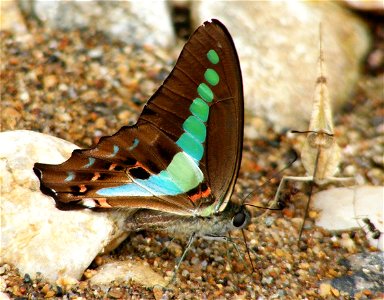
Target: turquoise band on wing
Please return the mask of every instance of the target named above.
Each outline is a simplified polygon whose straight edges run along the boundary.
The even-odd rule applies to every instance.
[[[198,162],[200,161],[203,156],[204,152],[204,148],[201,142],[200,142],[192,135],[187,132],[186,132],[181,135],[181,136],[176,143],[179,147],[183,149],[183,151]]]
[[[178,152],[173,158],[167,168],[156,175],[152,175],[147,179],[137,179],[132,183],[110,188],[105,188],[101,189],[96,192],[98,195],[107,197],[120,196],[157,196],[176,195],[184,193],[194,188],[203,181],[204,176],[200,169],[193,159],[190,156],[183,152]]]
[[[204,123],[198,118],[194,116],[189,116],[183,124],[183,127],[184,131],[189,133],[190,134],[201,143],[205,141],[206,137],[206,127]]]
[[[193,115],[200,119],[202,122],[206,122],[208,119],[209,111],[209,107],[207,103],[203,100],[201,98],[197,98],[195,99],[194,99],[190,107],[190,111],[191,111]]]
[[[198,86],[197,91],[198,93],[201,98],[207,102],[212,102],[214,97],[212,90],[209,88],[207,84],[203,83],[202,83]]]

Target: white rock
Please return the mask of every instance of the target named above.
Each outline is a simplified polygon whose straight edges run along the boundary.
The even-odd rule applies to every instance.
[[[319,217],[316,221],[316,225],[327,229],[336,231],[362,227],[367,234],[367,237],[371,245],[379,248],[382,252],[384,249],[384,223],[383,219],[384,209],[384,186],[355,186],[357,187],[335,188],[323,191],[314,195],[313,200],[313,208],[320,210]],[[362,220],[367,217],[381,233],[380,239],[373,239],[368,227]]]
[[[10,300],[11,299],[8,294],[1,292],[0,293],[0,300]]]
[[[246,111],[251,115],[265,118],[273,123],[276,129],[286,128],[298,130],[307,130],[311,110],[315,84],[317,77],[317,62],[319,54],[319,23],[322,22],[323,34],[323,47],[328,76],[328,86],[335,111],[344,102],[350,99],[350,95],[355,87],[361,61],[365,56],[369,48],[370,37],[366,26],[346,9],[334,3],[329,2],[291,1],[192,1],[192,18],[195,28],[206,19],[216,18],[224,23],[233,37],[240,59],[243,75]],[[247,128],[246,135],[251,138],[257,134],[257,129]]]
[[[50,0],[52,1],[40,0],[34,1],[19,1],[24,14],[29,15],[35,14],[37,18],[44,22],[45,26],[53,28],[72,29],[86,27],[92,27],[104,32],[114,37],[130,44],[149,44],[164,47],[169,47],[174,44],[175,38],[171,22],[169,10],[166,1],[84,1],[78,0],[72,1]]]
[[[352,8],[357,10],[375,12],[380,15],[383,15],[384,11],[384,1],[380,0],[359,1],[351,0],[344,0],[344,2]]]
[[[93,276],[90,280],[90,284],[103,285],[110,285],[111,281],[120,282],[127,281],[131,279],[140,284],[147,287],[152,287],[157,285],[165,287],[168,282],[161,276],[155,272],[148,266],[141,264],[136,261],[117,261],[119,262],[109,263],[102,266],[97,270],[97,274]]]
[[[0,1],[0,27],[2,31],[8,30],[18,34],[26,34],[27,30],[23,17],[18,7],[16,0],[10,0],[6,1]]]
[[[69,157],[72,151],[76,146],[60,139],[39,133],[21,130],[21,131],[0,132],[0,179],[2,192],[0,198],[1,220],[1,243],[0,264],[11,263],[19,269],[22,275],[27,273],[33,278],[36,272],[41,272],[48,280],[55,281],[61,277],[79,279],[97,254],[108,248],[114,247],[128,235],[122,230],[125,217],[120,213],[115,212],[107,213],[94,212],[89,210],[67,211],[60,211],[55,206],[55,202],[52,198],[42,194],[39,188],[39,181],[32,169],[35,162],[39,162],[56,164],[62,162]]]

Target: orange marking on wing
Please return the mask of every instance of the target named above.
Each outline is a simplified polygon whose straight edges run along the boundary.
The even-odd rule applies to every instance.
[[[100,178],[100,173],[99,172],[95,172],[93,177],[92,177],[91,181],[95,181]]]
[[[108,203],[106,198],[99,198],[101,199],[97,199],[98,204],[99,202],[100,207],[106,208],[110,208],[113,207],[109,204]]]
[[[202,197],[206,198],[210,196],[211,194],[211,189],[209,187],[204,191],[202,193]]]
[[[79,185],[79,192],[82,193],[86,191],[87,189],[85,185],[84,184],[80,184],[82,185]]]
[[[208,187],[206,190],[202,191],[201,190],[197,193],[193,195],[189,196],[189,197],[192,202],[196,202],[198,200],[202,198],[208,198],[211,193],[211,189]]]
[[[152,174],[152,172],[141,163],[137,161],[135,165],[134,164],[133,168],[138,167],[142,168],[143,169],[150,174]]]
[[[118,164],[114,163],[109,166],[109,171],[110,171],[114,170],[117,165]]]
[[[197,193],[193,195],[189,196],[190,200],[193,202],[195,202],[200,199],[202,194],[201,193],[200,191],[199,193]]]

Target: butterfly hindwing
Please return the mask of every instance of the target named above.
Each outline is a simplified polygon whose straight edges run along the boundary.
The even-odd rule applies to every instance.
[[[112,207],[147,208],[180,214],[208,214],[222,209],[231,195],[240,165],[243,130],[243,107],[242,84],[240,66],[232,39],[224,26],[216,19],[198,28],[185,45],[173,70],[163,84],[148,101],[136,125],[121,128],[117,133],[109,137],[103,137],[95,147],[87,150],[75,150],[67,161],[60,165],[35,164],[35,171],[41,181],[42,188],[51,192],[58,202],[73,203],[86,199],[94,199],[96,206]]]

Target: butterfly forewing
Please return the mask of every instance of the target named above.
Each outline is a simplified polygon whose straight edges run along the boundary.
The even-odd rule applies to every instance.
[[[209,214],[224,208],[232,192],[240,165],[243,130],[243,102],[241,73],[238,59],[232,39],[224,26],[216,19],[198,28],[186,44],[173,70],[163,84],[150,99],[144,109],[136,125],[122,128],[111,137],[103,137],[94,148],[86,150],[75,150],[70,159],[60,165],[35,164],[35,171],[41,181],[42,189],[50,191],[59,202],[69,203],[89,198],[94,199],[97,206],[114,207],[147,208],[180,214]]]

